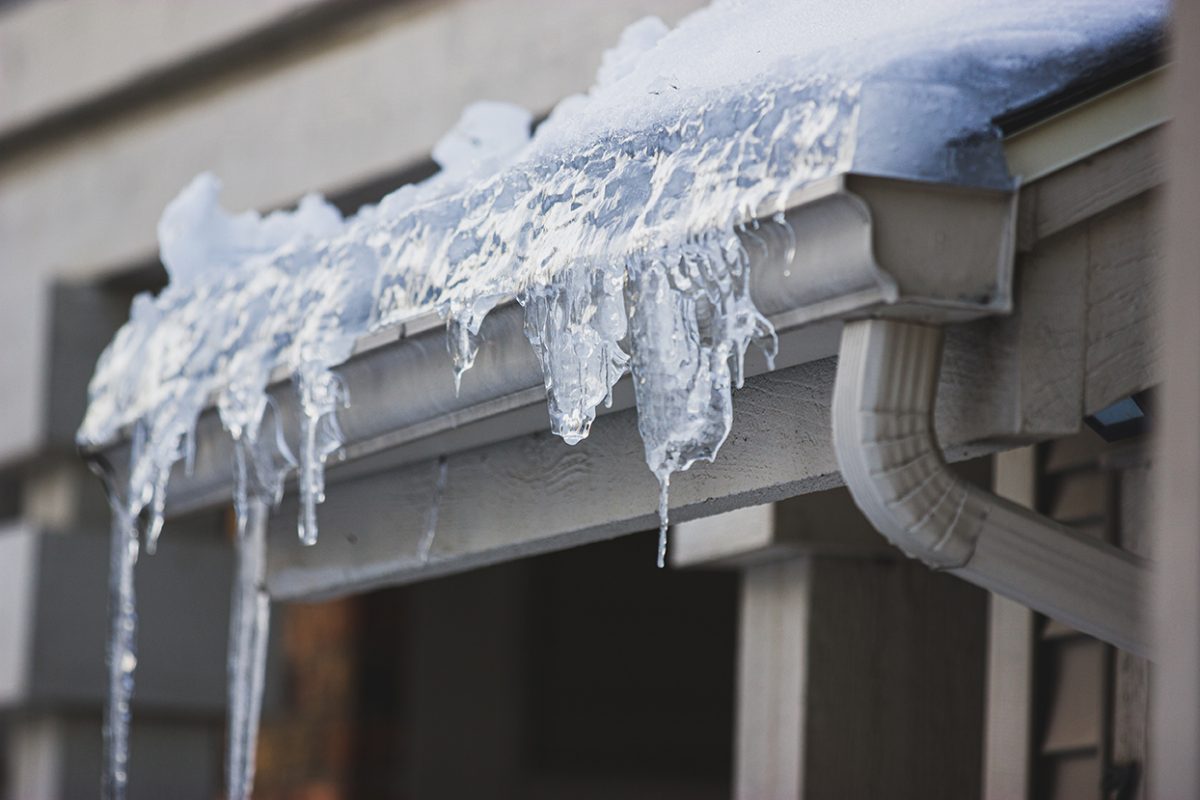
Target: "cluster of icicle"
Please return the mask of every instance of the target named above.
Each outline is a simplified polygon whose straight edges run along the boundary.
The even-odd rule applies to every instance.
[[[482,320],[500,301],[515,300],[525,308],[527,335],[543,365],[552,429],[571,445],[586,437],[600,402],[611,402],[612,385],[631,370],[648,466],[661,484],[660,520],[665,537],[669,476],[717,453],[731,424],[731,387],[741,382],[742,357],[753,340],[773,351],[773,330],[750,301],[746,252],[736,229],[761,215],[776,216],[791,187],[843,167],[854,122],[855,87],[820,77],[715,91],[649,127],[609,131],[578,148],[562,120],[590,99],[571,98],[531,138],[528,112],[492,102],[473,105],[433,153],[442,171],[424,183],[406,186],[347,220],[318,196],[305,197],[294,212],[227,214],[218,204],[219,181],[201,174],[167,207],[159,224],[160,252],[171,282],[159,295],[137,297],[130,318],[99,361],[79,441],[93,447],[127,436],[132,442],[127,484],[109,486],[114,510],[110,703],[106,723],[106,797],[122,797],[127,778],[129,705],[136,662],[132,571],[139,549],[139,519],[148,553],[159,539],[171,470],[191,463],[196,418],[213,402],[235,446],[235,494],[240,548],[230,652],[229,797],[246,797],[251,786],[268,612],[262,581],[262,525],[252,521],[281,496],[287,475],[296,473],[300,499],[299,537],[310,545],[317,540],[316,506],[324,497],[324,460],[342,445],[336,410],[352,401],[334,368],[348,357],[358,336],[436,307],[446,317],[456,382],[474,361]],[[666,31],[656,19],[633,26],[604,62],[599,85],[619,80]],[[292,375],[303,418],[299,442],[287,442],[266,388],[280,367]]]
[[[1036,52],[1067,50],[1075,39],[1063,20],[1122,19],[1116,0],[1071,0],[1045,25],[1028,23],[1040,6],[1027,0],[965,9],[953,0],[926,0],[902,11],[874,0],[829,4],[720,0],[670,32],[655,18],[634,24],[604,59],[592,91],[563,101],[531,138],[529,112],[496,102],[473,105],[433,152],[442,171],[346,218],[318,196],[305,197],[293,212],[228,214],[218,206],[219,182],[201,174],[166,208],[159,226],[160,252],[171,279],[161,294],[136,298],[129,319],[98,363],[79,442],[95,449],[127,437],[132,443],[127,479],[109,485],[113,511],[110,695],[106,723],[105,796],[122,798],[127,778],[129,706],[137,657],[133,570],[142,539],[150,553],[159,539],[171,470],[190,465],[197,415],[212,403],[233,441],[239,556],[230,649],[229,797],[245,798],[250,788],[269,612],[263,580],[263,521],[294,471],[300,496],[299,537],[309,545],[317,540],[317,505],[324,497],[324,461],[343,444],[336,412],[352,400],[336,371],[361,335],[434,307],[445,316],[456,381],[473,363],[483,318],[500,303],[515,300],[525,308],[526,333],[542,364],[553,431],[571,445],[581,441],[620,377],[631,372],[647,463],[660,485],[659,523],[666,534],[668,481],[699,459],[713,459],[731,427],[731,387],[741,383],[743,354],[755,340],[773,353],[774,332],[750,299],[743,225],[780,219],[791,190],[850,167],[867,72],[907,53],[920,54],[915,67],[871,96],[904,105],[903,86],[934,86],[944,102],[971,94],[947,83],[961,73],[972,93],[1009,91],[1002,76],[1030,71]],[[292,376],[302,415],[300,441],[288,442],[266,388],[280,369]],[[993,128],[981,108],[967,105],[956,141]],[[992,26],[995,59],[972,55],[978,27]],[[933,54],[974,58],[972,70],[944,70]],[[416,549],[428,555],[428,535]]]

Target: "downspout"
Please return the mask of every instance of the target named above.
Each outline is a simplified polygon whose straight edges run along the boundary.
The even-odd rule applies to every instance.
[[[1066,527],[968,483],[949,471],[936,440],[933,419],[943,339],[941,326],[886,319],[847,321],[843,330],[832,407],[833,442],[843,477],[858,506],[876,528],[905,553],[936,569],[945,570],[1136,655],[1149,656],[1148,634],[1142,622],[1143,602],[1148,585],[1148,566],[1144,561],[1112,545]]]

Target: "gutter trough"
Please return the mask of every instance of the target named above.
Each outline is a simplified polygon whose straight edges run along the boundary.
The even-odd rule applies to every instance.
[[[811,185],[791,196],[784,226],[770,221],[750,224],[741,236],[750,257],[751,293],[760,311],[772,321],[781,339],[777,369],[836,355],[840,322],[871,316],[915,319],[933,323],[961,322],[1010,311],[1015,227],[1015,193],[846,173]],[[514,301],[496,308],[484,321],[477,363],[464,374],[456,395],[444,324],[436,313],[426,313],[360,338],[350,359],[336,369],[348,391],[351,403],[337,412],[345,444],[328,459],[329,481],[334,482],[549,429],[541,367],[523,332],[523,311]],[[195,457],[189,469],[178,463],[171,476],[166,511],[168,517],[228,503],[232,498],[233,445],[211,403],[196,425]],[[287,442],[299,441],[301,417],[294,386],[280,373],[270,389]],[[122,443],[85,454],[107,472],[123,480],[129,460],[128,444]],[[632,407],[632,388],[627,375],[614,390],[613,411]],[[764,358],[748,358],[747,377],[767,371]]]

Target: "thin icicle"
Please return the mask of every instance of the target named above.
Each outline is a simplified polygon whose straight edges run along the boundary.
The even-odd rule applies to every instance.
[[[325,497],[324,463],[327,457],[341,446],[344,438],[336,418],[336,407],[349,405],[349,398],[344,384],[336,374],[327,369],[312,366],[301,369],[297,375],[298,388],[303,415],[299,481],[301,508],[298,529],[300,541],[306,545],[315,545],[318,535],[316,505],[322,503]]]
[[[316,517],[316,505],[324,501],[324,486],[323,465],[320,459],[315,455],[317,418],[306,412],[302,424],[302,439],[300,451],[300,475],[299,479],[301,511],[298,521],[298,535],[302,544],[310,546],[316,543],[318,535],[318,529]]]
[[[659,522],[659,534],[657,556],[657,567],[661,569],[665,567],[668,539],[669,515],[669,495],[670,471],[664,471],[658,475],[660,489],[659,494],[658,512]]]
[[[171,469],[169,467],[159,469],[153,483],[151,498],[147,508],[148,517],[145,532],[145,548],[148,555],[155,555],[157,543],[163,529],[165,516],[166,491],[170,476]]]
[[[125,797],[128,778],[130,707],[134,686],[134,674],[137,663],[136,641],[137,619],[134,579],[134,566],[138,558],[139,545],[136,518],[115,502],[113,511],[110,552],[109,603],[110,632],[107,649],[108,689],[104,715],[104,767],[102,777],[102,795],[105,800],[121,800]]]
[[[249,511],[248,478],[247,453],[248,446],[242,434],[234,437],[234,454],[235,462],[233,502],[236,521],[236,532],[239,538],[244,535]]]
[[[269,598],[265,588],[266,532],[268,516],[267,505],[260,497],[248,500],[244,530],[237,538],[237,570],[232,592],[228,664],[228,717],[226,775],[228,800],[246,800],[251,796],[255,770],[255,756],[264,687],[270,608]]]

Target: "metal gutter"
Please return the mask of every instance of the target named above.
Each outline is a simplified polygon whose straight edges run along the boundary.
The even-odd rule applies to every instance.
[[[656,522],[657,488],[646,471],[627,380],[617,385],[615,411],[597,419],[591,438],[573,448],[551,437],[539,382],[524,400],[516,395],[495,398],[394,431],[398,444],[331,468],[327,501],[320,509],[322,536],[316,548],[301,546],[295,535],[296,498],[290,495],[272,518],[266,582],[276,600],[313,600],[430,578],[647,529]],[[1141,319],[1087,318],[1083,287],[1091,280],[1090,263],[1077,248],[1082,223],[1099,215],[1133,221],[1144,201],[1129,202],[1161,184],[1156,135],[1148,132],[1020,189],[1023,274],[993,307],[954,312],[958,318],[992,313],[1002,305],[1013,305],[1013,315],[948,326],[937,411],[938,438],[950,462],[1077,431],[1088,403],[1104,405],[1142,388],[1159,371]],[[733,429],[715,463],[700,462],[672,483],[671,520],[681,522],[841,485],[831,437],[830,404],[842,321],[912,312],[931,324],[954,316],[944,304],[916,302],[919,277],[960,281],[963,272],[998,277],[968,245],[986,234],[965,234],[973,214],[988,216],[981,203],[989,196],[1006,210],[1014,198],[1004,192],[976,195],[913,182],[880,182],[851,175],[844,185],[869,211],[858,224],[871,230],[871,254],[897,287],[895,305],[864,299],[858,305],[832,296],[773,315],[783,332],[783,351],[773,373],[750,353],[747,385],[736,393]],[[1115,372],[1093,370],[1088,335],[1103,338],[1106,352],[1151,363]],[[771,243],[755,266],[755,296],[765,301],[761,282],[769,271],[778,280],[791,268]],[[1147,254],[1121,270],[1127,291],[1152,284],[1153,258]],[[430,353],[442,353],[444,338],[436,325],[413,339],[429,342]],[[358,354],[404,346],[402,334],[393,333]],[[420,376],[449,387],[448,361],[442,359],[437,374],[422,372]],[[495,368],[486,345],[475,369],[485,376]],[[815,225],[807,233],[818,238],[838,232]],[[795,202],[791,219],[806,213],[804,202]],[[528,346],[516,338],[513,352],[528,353]],[[840,265],[830,257],[823,265],[835,271]],[[509,401],[516,407],[487,415]],[[1024,566],[1044,566],[1039,555]],[[848,259],[854,248],[836,248]]]
[[[790,197],[786,219],[793,232],[767,222],[741,235],[751,257],[752,297],[782,335],[779,368],[809,362],[835,354],[837,327],[843,320],[874,316],[956,322],[1010,311],[1015,219],[1015,193],[849,174],[812,184]],[[346,445],[329,459],[331,482],[548,429],[541,369],[524,335],[522,309],[510,302],[495,310],[484,323],[481,352],[456,396],[443,325],[435,314],[425,314],[362,338],[351,358],[337,369],[348,389],[352,405],[337,412]],[[193,469],[176,468],[169,487],[167,513],[173,515],[228,502],[232,494],[233,447],[211,407],[198,421]],[[299,416],[294,389],[282,374],[271,388],[289,442],[298,440]],[[128,448],[123,443],[87,454],[120,477],[128,465]],[[613,411],[633,405],[628,377],[617,386]],[[767,369],[762,359],[750,359],[747,371],[752,376]]]

